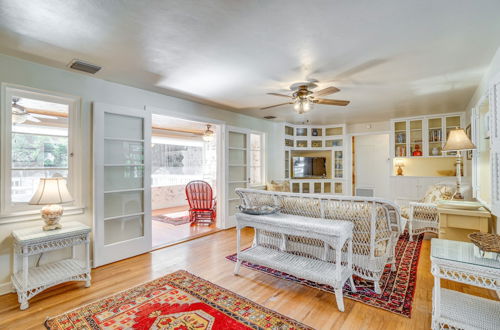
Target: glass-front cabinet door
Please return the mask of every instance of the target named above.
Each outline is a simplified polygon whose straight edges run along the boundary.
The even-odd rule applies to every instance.
[[[106,104],[96,103],[94,107],[94,123],[93,128],[94,148],[94,266],[99,266],[146,252],[151,251],[151,210],[150,187],[150,146],[151,116],[146,110],[125,108]]]
[[[442,156],[442,150],[444,138],[443,137],[443,119],[440,117],[436,118],[430,118],[428,121],[428,141],[429,145],[428,150],[428,156],[435,157]]]
[[[399,121],[394,123],[394,157],[406,157],[407,155],[407,123],[404,119],[403,121]]]
[[[409,126],[410,130],[409,131],[410,135],[409,140],[410,150],[410,157],[423,157],[423,120],[409,120]]]
[[[451,130],[456,128],[460,128],[461,126],[461,118],[462,117],[454,115],[456,116],[449,116],[445,117],[446,135],[446,139],[447,139]],[[448,151],[447,153],[446,151],[446,156],[456,156],[456,152],[454,151]]]

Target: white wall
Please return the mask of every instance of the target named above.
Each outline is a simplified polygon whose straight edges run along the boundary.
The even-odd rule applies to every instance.
[[[270,155],[277,154],[280,147],[273,142],[278,140],[278,124],[260,119],[238,114],[193,102],[94,78],[87,75],[54,68],[0,54],[0,81],[4,83],[16,84],[44,90],[80,96],[82,100],[82,136],[84,167],[84,193],[87,207],[83,215],[64,217],[63,221],[77,220],[90,225],[92,224],[92,182],[91,170],[92,166],[91,147],[91,103],[96,101],[130,107],[142,108],[148,106],[186,114],[206,117],[225,122],[229,125],[248,128],[268,133],[266,158],[271,159]],[[0,219],[0,294],[8,287],[10,275],[12,268],[12,242],[10,235],[12,230],[32,226],[41,226],[41,220],[35,220],[11,223],[5,223],[5,219]],[[273,166],[269,166],[268,177],[274,177],[281,174]],[[50,256],[44,256],[45,261],[50,260]],[[4,100],[0,100],[2,105]]]

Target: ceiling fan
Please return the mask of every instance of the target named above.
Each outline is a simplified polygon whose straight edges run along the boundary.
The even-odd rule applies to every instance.
[[[318,97],[329,95],[340,91],[340,89],[332,86],[316,91],[312,91],[309,89],[315,88],[317,84],[307,84],[295,84],[291,86],[292,95],[281,94],[277,93],[268,93],[266,94],[271,95],[289,98],[292,99],[287,102],[265,107],[260,109],[263,110],[288,104],[293,104],[296,112],[300,114],[310,111],[314,104],[318,104],[342,106],[349,105],[350,101],[341,100],[325,99]]]
[[[33,113],[31,113],[28,109],[23,106],[19,105],[18,103],[20,99],[18,98],[12,98],[12,120],[14,124],[21,124],[27,121],[34,122],[41,122],[40,118],[53,119],[59,118],[55,116]]]

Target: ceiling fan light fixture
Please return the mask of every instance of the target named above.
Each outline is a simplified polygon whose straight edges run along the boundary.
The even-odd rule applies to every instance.
[[[211,127],[211,125],[207,124],[207,128],[204,132],[202,139],[206,142],[210,142],[213,141],[214,137],[214,132],[210,129]]]
[[[311,110],[313,106],[313,103],[307,98],[297,98],[294,104],[294,109],[298,114],[302,114],[307,112]]]

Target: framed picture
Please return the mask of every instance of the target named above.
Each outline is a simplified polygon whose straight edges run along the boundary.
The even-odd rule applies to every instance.
[[[469,124],[466,128],[465,133],[466,131],[466,134],[472,142],[472,138],[471,125]],[[468,160],[472,160],[473,152],[472,150],[467,150],[466,153],[466,159]]]

